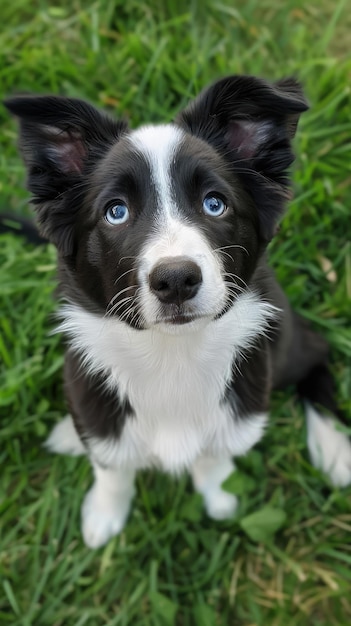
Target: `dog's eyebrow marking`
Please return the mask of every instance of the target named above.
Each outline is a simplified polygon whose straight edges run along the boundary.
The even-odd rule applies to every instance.
[[[177,213],[175,202],[172,197],[172,183],[170,173],[170,169],[176,153],[184,138],[184,132],[179,128],[171,124],[165,125],[150,125],[144,126],[131,133],[129,138],[135,148],[145,156],[149,164],[158,199],[159,207],[166,216],[173,216]]]

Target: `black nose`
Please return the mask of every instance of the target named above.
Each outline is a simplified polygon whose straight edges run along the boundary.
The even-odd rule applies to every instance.
[[[202,275],[200,267],[197,264],[186,257],[179,256],[173,258],[165,257],[154,267],[149,276],[149,282],[151,290],[158,298],[161,302],[166,303],[179,304],[194,297],[198,291],[202,281]]]

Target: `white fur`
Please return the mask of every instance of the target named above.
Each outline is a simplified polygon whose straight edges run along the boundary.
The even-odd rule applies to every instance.
[[[120,467],[142,467],[157,465],[170,472],[178,472],[190,466],[199,455],[204,453],[238,455],[245,454],[262,436],[267,418],[261,414],[240,420],[235,407],[229,408],[221,402],[234,365],[240,358],[241,352],[250,346],[254,338],[265,331],[276,310],[253,293],[248,292],[241,295],[233,307],[218,320],[200,324],[186,335],[167,335],[154,329],[136,331],[117,319],[101,318],[75,306],[66,306],[61,310],[64,320],[59,329],[69,335],[73,349],[81,353],[86,366],[92,372],[103,371],[109,375],[108,383],[112,390],[117,384],[120,397],[127,396],[136,415],[127,420],[119,441],[95,441],[92,449],[94,459]]]
[[[195,489],[203,495],[206,511],[210,517],[217,520],[222,520],[232,517],[235,513],[237,507],[238,501],[235,496],[224,491],[221,486],[225,479],[234,471],[235,467],[232,461],[228,458],[218,458],[201,456],[194,463],[192,469],[192,476]]]
[[[52,452],[60,454],[68,454],[72,456],[78,456],[86,453],[86,449],[83,444],[76,430],[72,419],[70,415],[68,415],[57,424],[56,424],[44,445],[48,449]]]
[[[182,305],[188,314],[212,319],[222,311],[226,303],[227,298],[225,284],[221,274],[222,266],[219,256],[212,251],[205,238],[196,227],[188,225],[179,219],[170,217],[157,226],[155,235],[146,243],[142,252],[139,275],[140,287],[140,299],[142,314],[148,325],[159,323],[164,331],[170,332],[175,330],[174,325],[163,322],[162,305],[158,299],[151,291],[149,287],[149,275],[155,265],[165,257],[186,257],[194,262],[200,267],[202,275],[202,283],[199,290],[195,296]]]
[[[108,440],[92,439],[90,445],[94,459],[113,467],[132,467],[139,469],[154,466],[174,474],[190,468],[198,456],[204,454],[218,455],[223,454],[237,456],[245,455],[262,437],[267,420],[266,414],[258,414],[237,422],[230,411],[218,407],[212,412],[207,412],[190,415],[182,402],[183,413],[179,410],[166,412],[162,415],[155,413],[155,417],[152,421],[144,415],[128,419],[119,440],[112,439]]]
[[[172,197],[172,186],[170,176],[170,168],[176,152],[184,136],[184,132],[180,128],[170,124],[163,125],[146,125],[132,132],[129,138],[134,147],[146,157],[149,163],[152,177],[156,190],[158,198],[159,210],[158,217],[163,216],[176,215],[176,207]]]
[[[81,512],[82,518],[82,533],[86,545],[92,548],[97,548],[103,545],[113,536],[119,533],[123,528],[129,513],[131,502],[134,495],[134,471],[119,471],[108,469],[104,469],[94,464],[95,481],[93,486],[86,495],[83,503]]]
[[[308,446],[312,462],[317,468],[322,470],[329,478],[333,485],[343,487],[351,484],[351,443],[349,437],[338,429],[338,423],[332,418],[320,415],[312,406],[308,404],[307,409]]]
[[[158,210],[156,210],[153,234],[146,243],[140,255],[139,280],[140,285],[139,296],[143,319],[150,326],[160,322],[166,331],[175,331],[175,326],[162,322],[162,304],[149,288],[149,275],[156,264],[164,258],[184,256],[192,260],[200,267],[202,275],[202,284],[196,296],[183,304],[184,312],[192,316],[215,317],[224,307],[226,299],[225,285],[221,274],[222,264],[219,256],[214,253],[199,229],[186,223],[180,212],[172,193],[171,166],[184,136],[183,130],[169,124],[158,126],[144,126],[131,134],[130,139],[134,147],[144,155],[148,162],[156,193]]]
[[[139,292],[143,319],[150,325],[161,323],[164,331],[175,332],[175,325],[163,324],[160,314],[163,306],[149,288],[149,276],[154,266],[164,258],[184,256],[192,260],[200,267],[202,275],[202,284],[196,296],[184,303],[185,312],[190,315],[214,317],[224,308],[226,297],[225,284],[221,274],[222,266],[220,256],[212,251],[206,239],[196,227],[189,224],[183,218],[172,193],[171,166],[184,136],[183,130],[172,125],[163,125],[159,126],[144,126],[131,134],[130,139],[134,147],[144,155],[148,161],[157,197],[158,209],[156,213],[153,234],[145,244],[140,256],[139,280],[141,287]]]

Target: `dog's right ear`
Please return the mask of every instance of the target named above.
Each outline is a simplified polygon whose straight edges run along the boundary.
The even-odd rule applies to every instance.
[[[20,147],[28,173],[27,186],[33,194],[33,202],[36,206],[42,234],[55,244],[66,255],[72,254],[74,249],[74,219],[79,203],[70,203],[70,208],[65,205],[68,190],[76,188],[80,190],[84,180],[84,173],[116,142],[127,127],[125,122],[114,121],[91,105],[81,100],[54,96],[45,96],[25,95],[7,99],[4,104],[7,108],[20,122]]]

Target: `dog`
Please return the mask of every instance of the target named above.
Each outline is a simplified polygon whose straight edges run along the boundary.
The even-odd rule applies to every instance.
[[[209,86],[170,123],[130,129],[125,121],[115,121],[83,100],[54,96],[22,95],[8,99],[5,106],[20,121],[20,147],[28,172],[28,185],[37,214],[40,234],[57,246],[61,301],[59,329],[67,339],[64,373],[64,387],[70,414],[55,427],[46,444],[52,452],[88,455],[96,478],[82,505],[82,532],[86,545],[96,549],[122,530],[127,519],[134,493],[135,471],[155,466],[174,475],[189,469],[195,489],[202,494],[207,515],[218,520],[234,516],[237,498],[220,487],[235,468],[232,458],[244,455],[262,438],[267,423],[271,391],[294,383],[305,402],[309,452],[314,465],[326,473],[331,483],[340,487],[351,483],[351,442],[339,426],[344,417],[336,405],[331,374],[328,369],[328,346],[290,306],[266,261],[266,252],[290,194],[288,170],[294,158],[291,145],[300,115],[309,108],[299,83],[291,77],[273,83],[251,76],[228,76]]]

